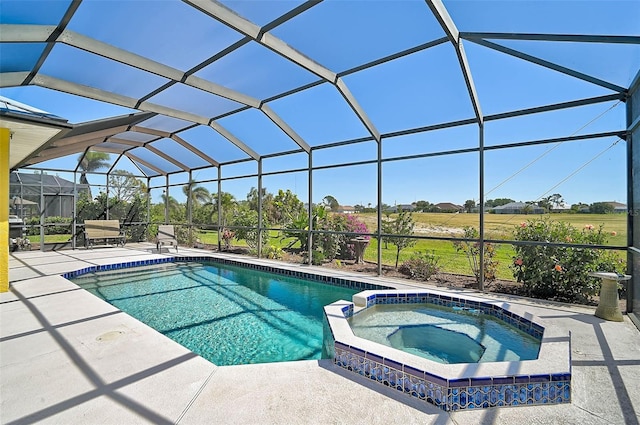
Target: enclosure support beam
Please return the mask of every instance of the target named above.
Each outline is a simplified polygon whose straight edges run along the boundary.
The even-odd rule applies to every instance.
[[[479,125],[479,237],[480,241],[479,248],[479,265],[478,288],[480,291],[484,291],[484,270],[485,266],[484,261],[484,254],[485,250],[484,241],[485,237],[484,232],[484,123],[480,122]]]
[[[151,189],[150,187],[151,179],[150,177],[146,177],[146,207],[147,212],[146,217],[146,239],[148,240],[150,239],[149,234],[149,224],[151,221]]]
[[[378,244],[377,249],[377,272],[378,276],[382,276],[382,241],[381,237],[382,229],[382,139],[377,144],[377,206],[376,210],[377,214],[377,240]]]
[[[164,201],[165,205],[164,218],[164,224],[169,224],[169,178],[167,174],[165,177],[165,197]]]
[[[221,252],[221,238],[222,230],[221,226],[222,218],[222,210],[221,212],[222,204],[221,198],[222,190],[222,179],[221,166],[218,166],[217,169],[217,218],[217,232],[218,248],[218,252]]]
[[[631,247],[627,252],[627,273],[633,277],[627,283],[627,299],[626,312],[635,325],[640,329],[640,312],[634,310],[634,305],[638,305],[638,298],[640,298],[640,278],[637,260],[638,254],[633,252],[640,246],[640,241],[634,237],[636,227],[639,223],[637,205],[638,199],[634,195],[640,185],[640,178],[633,166],[638,162],[640,138],[640,72],[638,72],[630,85],[626,102],[627,142],[627,211],[627,246]]]
[[[194,242],[193,235],[192,216],[193,206],[192,191],[193,179],[193,175],[191,170],[189,170],[188,175],[188,182],[189,182],[187,186],[188,190],[187,197],[187,214],[188,236],[189,234],[188,240],[192,247],[193,246],[192,242]]]
[[[308,227],[307,242],[308,264],[311,265],[312,263],[312,246],[313,238],[312,234],[313,226],[313,181],[312,177],[313,173],[313,162],[312,158],[313,154],[313,150],[310,150],[308,154]]]
[[[39,212],[40,224],[40,251],[45,252],[45,214],[46,208],[44,192],[44,177],[43,179],[44,171],[40,169],[40,203],[41,207]]]
[[[0,128],[0,158],[2,158],[2,162],[0,165],[0,240],[2,240],[2,249],[0,249],[0,292],[9,292],[9,264],[8,266],[9,254],[8,244],[9,238],[9,222],[8,224],[9,214],[9,158],[10,130],[7,128]]]
[[[263,229],[262,210],[263,206],[262,197],[262,157],[258,161],[258,227],[257,234],[258,238],[257,243],[257,257],[261,259],[262,253],[262,235]]]
[[[72,235],[71,240],[72,246],[72,250],[75,250],[77,246],[76,240],[77,238],[77,220],[78,216],[77,209],[78,198],[77,179],[77,174],[74,170],[73,189],[73,199],[74,199],[72,211]]]

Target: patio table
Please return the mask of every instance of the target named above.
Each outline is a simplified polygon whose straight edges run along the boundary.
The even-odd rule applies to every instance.
[[[591,276],[600,278],[602,283],[600,294],[600,300],[594,316],[611,321],[623,322],[623,317],[619,306],[618,287],[618,282],[630,279],[632,276],[611,272],[593,272],[588,274]]]

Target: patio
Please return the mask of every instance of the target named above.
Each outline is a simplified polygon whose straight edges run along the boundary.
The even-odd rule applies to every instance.
[[[238,423],[280,424],[289,423],[359,423],[366,424],[413,423],[451,424],[457,423],[510,424],[534,423],[545,424],[639,424],[640,403],[640,334],[626,315],[621,323],[605,321],[594,316],[594,308],[510,297],[507,302],[524,304],[531,313],[553,321],[572,333],[572,403],[563,405],[492,409],[447,413],[352,374],[347,375],[328,360],[217,367],[66,280],[59,274],[91,266],[148,259],[174,254],[154,254],[155,245],[142,243],[124,247],[52,252],[15,252],[9,257],[11,292],[0,294],[0,333],[1,388],[0,422],[8,424],[47,423],[181,423],[185,424]],[[277,262],[280,266],[315,270],[320,273],[345,273],[302,265]],[[180,255],[215,255],[202,250],[180,248]],[[270,260],[248,258],[244,261],[266,263]],[[380,282],[380,277],[366,277],[373,282]]]

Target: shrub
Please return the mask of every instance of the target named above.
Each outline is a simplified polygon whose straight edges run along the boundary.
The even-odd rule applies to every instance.
[[[598,271],[621,272],[624,268],[624,261],[618,258],[615,253],[597,249],[548,245],[539,246],[529,245],[516,245],[515,250],[516,254],[511,268],[517,281],[523,284],[526,294],[533,297],[568,302],[588,303],[592,296],[598,293],[600,286],[599,279],[589,276],[590,272]],[[520,241],[539,241],[549,243],[570,243],[588,245],[605,245],[607,240],[602,224],[597,228],[592,225],[586,225],[583,229],[578,229],[567,223],[553,221],[547,218],[531,220],[520,224],[514,231],[514,239]]]
[[[261,236],[259,241],[259,233],[257,229],[258,221],[258,215],[257,211],[244,209],[239,209],[235,214],[231,222],[231,226],[243,226],[234,230],[236,240],[240,240],[244,239],[249,247],[251,252],[257,252],[258,243],[264,248],[269,241],[269,232],[265,231],[261,232]],[[265,215],[263,211],[263,227],[269,227]]]
[[[45,218],[46,234],[51,235],[59,235],[70,234],[72,231],[72,218],[56,216],[50,216]]]
[[[322,251],[318,250],[313,250],[312,253],[312,264],[315,265],[322,265],[325,260],[325,256]],[[308,260],[308,256],[306,254],[304,257],[305,264]]]
[[[355,237],[368,232],[367,226],[355,216],[347,214],[332,214],[318,219],[318,230],[324,230],[338,232],[349,232],[349,234],[319,233],[315,240],[322,251],[324,258],[328,260],[332,260],[336,258],[351,260],[355,259],[356,254],[354,245],[348,242]],[[368,240],[370,236],[363,236]]]
[[[413,279],[426,281],[438,271],[438,258],[434,252],[429,252],[425,251],[424,253],[416,252],[410,259],[403,262],[399,268],[399,272]]]
[[[412,235],[414,231],[415,225],[411,211],[402,211],[400,208],[398,214],[393,221],[388,215],[382,223],[382,227],[383,233],[393,235]],[[396,256],[395,267],[398,268],[398,264],[400,253],[403,249],[410,247],[416,244],[417,240],[399,236],[386,236],[381,239],[385,242],[385,249],[388,241],[396,246]]]
[[[479,239],[479,231],[473,227],[464,227],[464,238],[469,240],[452,242],[456,251],[464,253],[467,257],[469,264],[478,285],[480,281],[480,243],[470,239]],[[494,245],[490,243],[484,243],[484,282],[490,282],[496,279],[496,273],[499,262],[494,258],[496,254]]]
[[[281,248],[277,247],[273,245],[268,245],[263,248],[262,252],[262,256],[265,258],[270,259],[282,259],[284,254]]]

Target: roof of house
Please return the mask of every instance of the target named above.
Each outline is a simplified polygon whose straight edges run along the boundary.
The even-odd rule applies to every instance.
[[[444,203],[439,203],[435,205],[437,208],[442,209],[463,209],[464,207],[453,203],[447,202],[442,202]]]
[[[542,208],[534,204],[530,204],[522,202],[510,202],[510,203],[500,206],[492,208],[495,209],[501,209],[499,210],[506,209],[520,209],[524,208],[528,206],[535,208]]]

